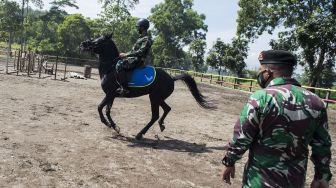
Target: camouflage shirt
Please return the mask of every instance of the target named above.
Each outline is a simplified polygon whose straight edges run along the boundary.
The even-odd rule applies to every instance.
[[[136,58],[139,61],[145,62],[146,60],[147,55],[149,54],[152,43],[152,41],[150,37],[146,34],[144,35],[139,37],[133,47],[132,50],[126,53],[126,57],[132,58]]]
[[[331,157],[331,140],[328,131],[328,123],[327,112],[324,104],[320,98],[311,92],[301,88],[299,83],[295,79],[289,78],[276,78],[270,82],[266,89],[259,90],[252,94],[242,111],[240,117],[235,125],[233,138],[230,142],[226,157],[234,162],[240,159],[246,150],[249,150],[249,156],[244,172],[243,187],[251,187],[255,188],[262,187],[304,187],[309,150],[308,145],[312,147],[311,159],[315,166],[315,179],[323,179],[327,181],[331,179],[330,165]]]

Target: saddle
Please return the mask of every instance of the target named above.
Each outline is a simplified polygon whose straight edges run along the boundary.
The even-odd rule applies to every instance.
[[[134,69],[130,72],[128,82],[128,87],[145,87],[151,85],[154,81],[156,77],[156,71],[154,67],[152,66],[143,66]]]

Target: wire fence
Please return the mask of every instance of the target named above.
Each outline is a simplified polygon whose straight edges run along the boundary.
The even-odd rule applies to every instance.
[[[32,76],[34,75],[39,78],[45,78],[50,77],[55,80],[59,79],[65,81],[68,77],[67,73],[71,72],[83,74],[85,78],[91,77],[91,74],[95,75],[99,75],[97,68],[91,72],[91,68],[99,66],[97,60],[66,57],[58,56],[44,55],[27,52],[14,51],[2,50],[0,48],[0,66],[0,72],[3,72],[7,74],[11,74]],[[194,77],[194,79],[198,82],[230,88],[243,91],[252,92],[260,89],[255,79],[250,79],[210,74],[184,70],[167,68],[161,68],[163,69],[172,75],[187,73]],[[327,107],[330,104],[336,105],[336,90],[330,89],[318,88],[306,86],[302,86],[302,87],[312,91],[317,94],[321,99],[327,103]]]
[[[9,51],[0,49],[0,72],[4,71],[3,72],[7,74],[11,74],[31,76],[35,76],[39,78],[45,78],[50,77],[54,79],[66,80],[68,77],[68,73],[72,72],[74,73],[83,74],[87,77],[91,77],[91,73],[92,74],[98,75],[98,71],[91,71],[93,67],[97,67],[98,63],[96,60],[75,58],[59,56],[43,55],[29,52],[13,51],[9,52]],[[90,72],[86,71],[90,69]]]
[[[195,80],[204,83],[221,86],[228,88],[230,88],[249,92],[253,92],[257,90],[261,89],[255,79],[238,78],[238,77],[225,76],[210,74],[196,72],[192,71],[188,71],[176,69],[166,68],[161,68],[168,72],[172,75],[175,75],[184,73],[188,73],[188,74],[193,76]],[[306,86],[302,86],[302,87],[312,91],[320,97],[327,105],[331,104],[335,105],[336,103],[336,90],[330,89],[312,87]]]

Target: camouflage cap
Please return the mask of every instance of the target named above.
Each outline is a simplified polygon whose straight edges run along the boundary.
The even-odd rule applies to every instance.
[[[270,50],[266,51],[262,51],[259,55],[258,59],[260,62],[260,64],[286,64],[290,65],[295,66],[297,62],[295,56],[291,53],[287,51],[281,50]]]

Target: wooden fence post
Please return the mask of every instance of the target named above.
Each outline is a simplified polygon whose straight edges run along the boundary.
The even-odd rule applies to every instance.
[[[202,72],[201,77],[201,83],[203,80],[203,76],[204,76]]]
[[[38,64],[39,74],[39,78],[41,78],[41,74],[42,68],[43,57],[41,55],[38,59]]]
[[[237,80],[238,79],[234,78],[234,83],[233,88],[236,89],[236,86]]]
[[[64,82],[66,78],[66,74],[67,64],[68,58],[67,56],[65,60],[65,64],[64,77]]]
[[[17,70],[17,75],[18,75],[20,67],[20,60],[21,52],[19,49],[18,56],[17,65],[17,69],[16,72]]]
[[[250,84],[249,91],[252,92],[252,88],[253,82],[251,79]]]
[[[28,53],[28,57],[27,55],[28,59],[28,67],[27,65],[28,78],[30,76],[31,62],[31,55],[29,51]]]
[[[14,51],[14,66],[13,67],[15,71],[16,68],[16,51]]]
[[[21,57],[21,63],[20,70],[21,72],[25,70],[25,68],[26,64],[25,66],[26,61],[25,63],[26,59],[26,50],[24,53],[24,57],[23,58]],[[22,51],[21,55],[22,55],[23,51]]]
[[[11,53],[8,47],[7,51],[6,64],[6,68],[5,73],[8,74],[8,70],[9,62],[11,58],[10,55],[11,57],[10,53]]]
[[[32,67],[32,72],[35,72],[35,58],[36,54],[34,52],[33,54]]]
[[[329,102],[328,102],[330,95],[331,91],[328,91],[326,95],[326,99],[325,97],[326,101],[326,108],[328,108],[328,106]]]
[[[54,78],[56,81],[57,75],[58,61],[58,56],[56,56],[56,61],[55,72],[55,76]]]
[[[213,77],[214,76],[210,75],[210,84],[212,84],[212,81]]]

